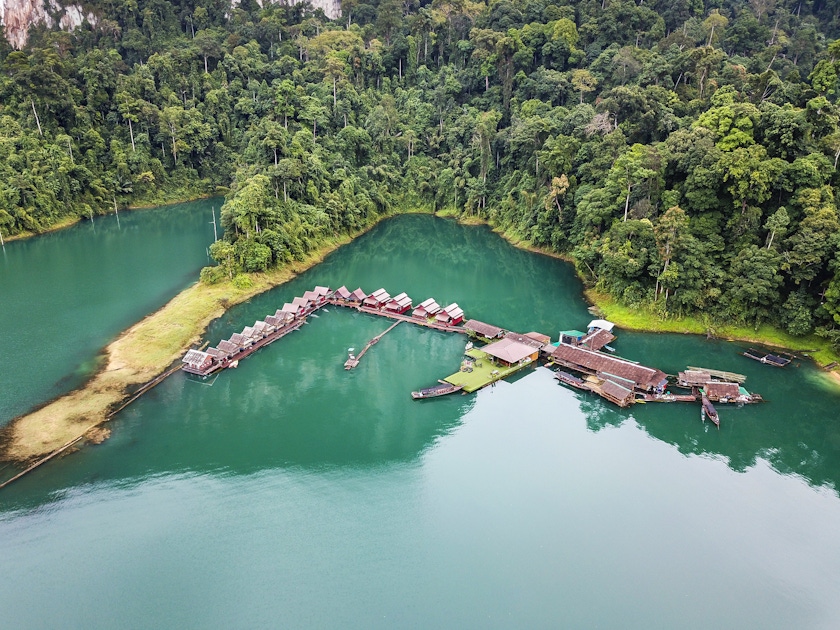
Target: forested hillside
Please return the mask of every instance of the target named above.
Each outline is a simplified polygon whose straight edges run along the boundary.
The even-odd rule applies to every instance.
[[[797,335],[817,330],[840,344],[840,221],[835,190],[840,149],[840,110],[837,105],[840,46],[840,8],[827,0],[678,0],[495,1],[343,0],[343,18],[332,22],[305,5],[287,7],[246,0],[233,9],[223,0],[95,0],[83,3],[99,19],[72,32],[34,30],[24,51],[0,50],[0,228],[4,235],[44,229],[66,215],[88,216],[124,205],[224,191],[225,240],[212,247],[220,266],[202,273],[207,282],[300,257],[328,235],[360,228],[393,207],[423,206],[487,220],[521,239],[572,256],[586,280],[630,305],[652,304],[663,313],[697,314],[754,324],[769,320]]]

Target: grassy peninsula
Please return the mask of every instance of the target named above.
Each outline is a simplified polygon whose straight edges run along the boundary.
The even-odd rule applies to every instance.
[[[363,232],[329,239],[303,259],[265,272],[256,273],[211,285],[199,282],[184,290],[165,305],[125,331],[103,350],[103,365],[84,386],[57,399],[30,413],[13,420],[0,434],[0,460],[22,463],[36,460],[107,421],[109,413],[130,396],[131,391],[155,378],[182,356],[186,349],[197,342],[210,322],[222,315],[227,308],[243,302],[260,293],[284,283],[299,273],[323,260],[324,256]]]

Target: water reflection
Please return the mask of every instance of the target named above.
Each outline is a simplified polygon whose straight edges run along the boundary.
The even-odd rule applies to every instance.
[[[167,474],[251,475],[269,469],[375,468],[416,462],[443,437],[458,428],[477,398],[458,395],[432,401],[412,402],[408,393],[458,369],[464,338],[402,324],[392,331],[366,356],[360,369],[346,373],[342,368],[348,346],[358,348],[389,325],[387,321],[335,307],[296,332],[243,362],[237,370],[225,372],[210,387],[176,375],[126,410],[112,424],[113,435],[104,445],[86,448],[84,453],[51,464],[0,494],[5,506],[34,506],[58,496],[69,486],[104,483],[123,484]],[[539,330],[555,337],[560,329],[584,327],[589,318],[571,267],[557,260],[516,250],[485,228],[470,228],[426,216],[406,216],[387,221],[293,281],[237,307],[209,327],[207,339],[214,342],[250,324],[316,284],[406,291],[417,301],[433,295],[440,302],[457,301],[471,317],[521,331]],[[765,458],[781,473],[798,475],[812,485],[836,488],[840,477],[840,429],[835,421],[838,390],[824,387],[816,370],[807,364],[779,371],[739,357],[737,345],[690,336],[637,334],[620,331],[616,349],[622,355],[673,374],[691,364],[748,374],[747,387],[762,394],[769,403],[740,408],[721,406],[722,429],[701,424],[698,405],[647,404],[623,411],[589,394],[568,390],[549,378],[537,389],[543,411],[559,422],[584,415],[587,429],[598,434],[630,421],[654,439],[675,446],[681,453],[723,459],[734,470],[743,472]],[[122,230],[134,229],[126,219]]]

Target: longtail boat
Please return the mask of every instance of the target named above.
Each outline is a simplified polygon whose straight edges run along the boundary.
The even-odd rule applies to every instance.
[[[709,399],[704,394],[702,397],[701,416],[703,422],[707,418],[719,428],[720,426],[719,416],[717,411]]]
[[[457,386],[441,381],[439,385],[434,386],[416,391],[411,392],[412,399],[421,399],[437,397],[457,392],[461,390],[463,386]]]

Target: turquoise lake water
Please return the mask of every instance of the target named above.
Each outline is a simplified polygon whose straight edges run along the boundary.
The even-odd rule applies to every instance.
[[[203,384],[176,374],[116,417],[110,440],[45,466],[0,493],[0,553],[7,578],[0,595],[0,608],[13,627],[192,627],[391,628],[395,627],[834,628],[840,615],[840,532],[838,390],[808,363],[779,370],[740,357],[741,346],[697,337],[618,332],[617,353],[673,374],[691,364],[745,373],[748,388],[765,396],[767,404],[720,408],[721,429],[702,423],[697,405],[648,404],[621,411],[597,397],[564,388],[541,366],[473,395],[412,402],[409,393],[458,370],[464,337],[401,324],[369,351],[356,371],[343,371],[345,355],[388,327],[389,321],[331,306],[301,329]],[[459,302],[468,316],[522,332],[582,328],[591,320],[572,269],[561,261],[516,250],[484,227],[466,227],[422,214],[390,219],[289,283],[232,309],[207,331],[212,342],[240,330],[316,284],[406,291],[416,301]],[[204,256],[205,220],[198,217],[195,237]],[[131,320],[102,331],[103,344]],[[72,359],[56,369],[73,372]]]

